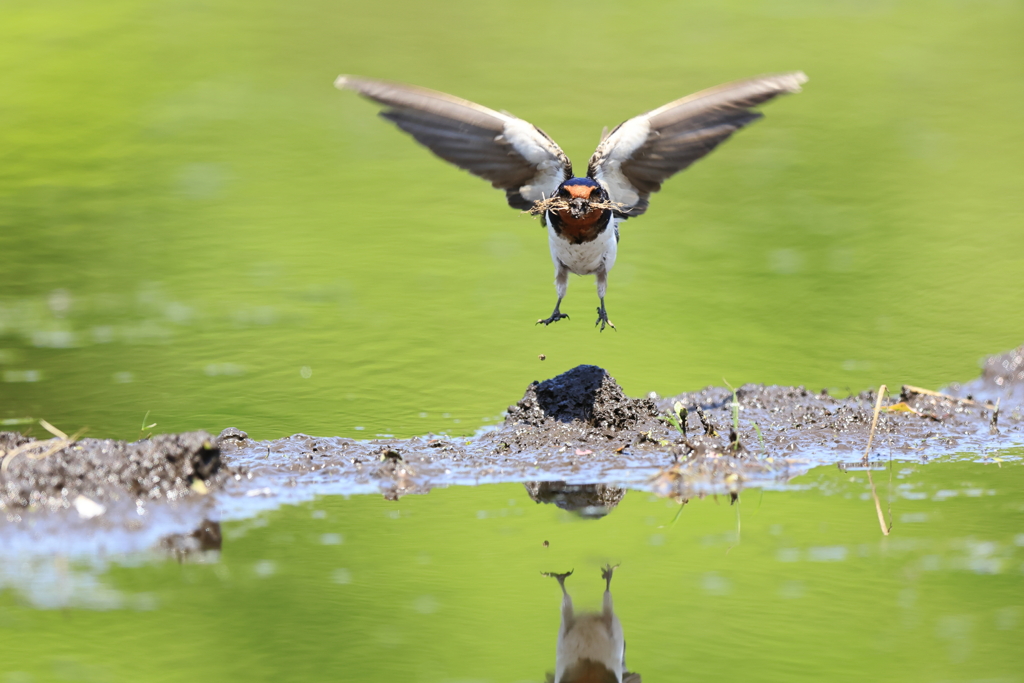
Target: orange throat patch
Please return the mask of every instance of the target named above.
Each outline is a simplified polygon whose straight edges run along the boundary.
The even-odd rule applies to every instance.
[[[568,185],[564,187],[569,193],[572,198],[590,199],[592,193],[595,187],[587,185]]]
[[[599,223],[604,211],[596,208],[580,218],[574,218],[569,210],[556,211],[561,222],[561,232],[571,241],[587,241],[596,237]]]

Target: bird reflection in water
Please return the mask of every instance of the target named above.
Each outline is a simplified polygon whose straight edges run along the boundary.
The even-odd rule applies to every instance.
[[[606,582],[602,612],[575,614],[571,597],[565,587],[565,580],[574,572],[543,574],[557,579],[562,590],[561,624],[558,634],[555,671],[553,675],[549,672],[547,679],[548,683],[642,683],[640,674],[625,671],[625,643],[622,626],[614,612],[610,587],[614,567],[607,564],[601,573]]]

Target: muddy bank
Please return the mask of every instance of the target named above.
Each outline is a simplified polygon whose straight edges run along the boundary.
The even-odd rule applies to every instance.
[[[381,492],[390,499],[438,486],[523,481],[538,489],[540,481],[573,485],[607,484],[680,497],[739,490],[742,486],[784,481],[816,465],[841,463],[860,467],[866,451],[877,399],[875,390],[842,398],[800,387],[745,385],[735,391],[715,386],[670,397],[629,398],[603,368],[580,366],[562,375],[528,387],[522,399],[509,407],[502,425],[471,438],[426,437],[366,441],[298,435],[270,442],[254,442],[240,434],[225,446],[225,458],[246,468],[263,484],[259,495],[289,497],[288,489],[303,490],[312,487],[325,492]],[[867,462],[896,458],[921,460],[961,453],[984,459],[990,453],[1024,445],[1021,388],[1024,384],[1023,347],[990,359],[984,367],[1003,369],[1001,375],[991,371],[945,395],[911,387],[897,388],[883,397]]]
[[[998,451],[1004,459],[1014,459],[1012,449],[1024,447],[1024,349],[989,358],[977,381],[951,387],[946,395],[908,387],[884,395],[876,420],[874,390],[842,398],[799,387],[745,385],[734,390],[715,386],[670,397],[628,398],[609,373],[595,366],[580,366],[549,380],[529,385],[521,399],[509,407],[503,424],[470,438],[432,436],[368,441],[300,434],[273,441],[255,441],[233,427],[214,437],[202,432],[160,436],[132,443],[93,439],[34,441],[16,433],[0,433],[0,509],[8,522],[0,540],[22,521],[43,534],[54,525],[98,524],[129,529],[155,528],[157,520],[173,519],[178,538],[168,547],[205,545],[211,520],[251,515],[258,509],[332,493],[381,493],[390,500],[442,486],[522,481],[533,499],[571,509],[589,508],[596,517],[614,507],[627,487],[678,498],[737,491],[744,486],[782,483],[816,465],[840,463],[854,467],[891,458],[922,460],[961,452],[982,459]],[[872,446],[863,462],[871,432]]]

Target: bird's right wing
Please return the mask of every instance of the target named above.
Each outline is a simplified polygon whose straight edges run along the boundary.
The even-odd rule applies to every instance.
[[[562,182],[572,176],[572,164],[556,143],[541,130],[524,120],[451,95],[423,88],[354,76],[339,76],[334,85],[340,89],[350,89],[387,107],[380,115],[392,121],[439,157],[491,182],[494,187],[505,190],[508,202],[513,208],[528,210],[537,201],[551,197]]]

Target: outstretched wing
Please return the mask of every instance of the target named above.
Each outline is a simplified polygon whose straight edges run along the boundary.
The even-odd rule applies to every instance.
[[[554,141],[538,128],[523,120],[444,93],[422,88],[372,79],[342,75],[335,82],[336,88],[352,90],[387,107],[380,115],[392,121],[439,157],[491,182],[494,187],[505,190],[508,202],[514,209],[528,210],[536,201],[553,196],[561,182],[573,176],[571,162]]]
[[[710,152],[737,130],[763,116],[750,108],[768,101],[781,94],[798,92],[807,78],[801,71],[783,74],[764,76],[722,85],[693,94],[623,122],[602,140],[589,163],[588,176],[602,184],[609,193],[611,200],[626,205],[623,215],[636,216],[646,212],[649,194],[659,190],[664,181]]]

